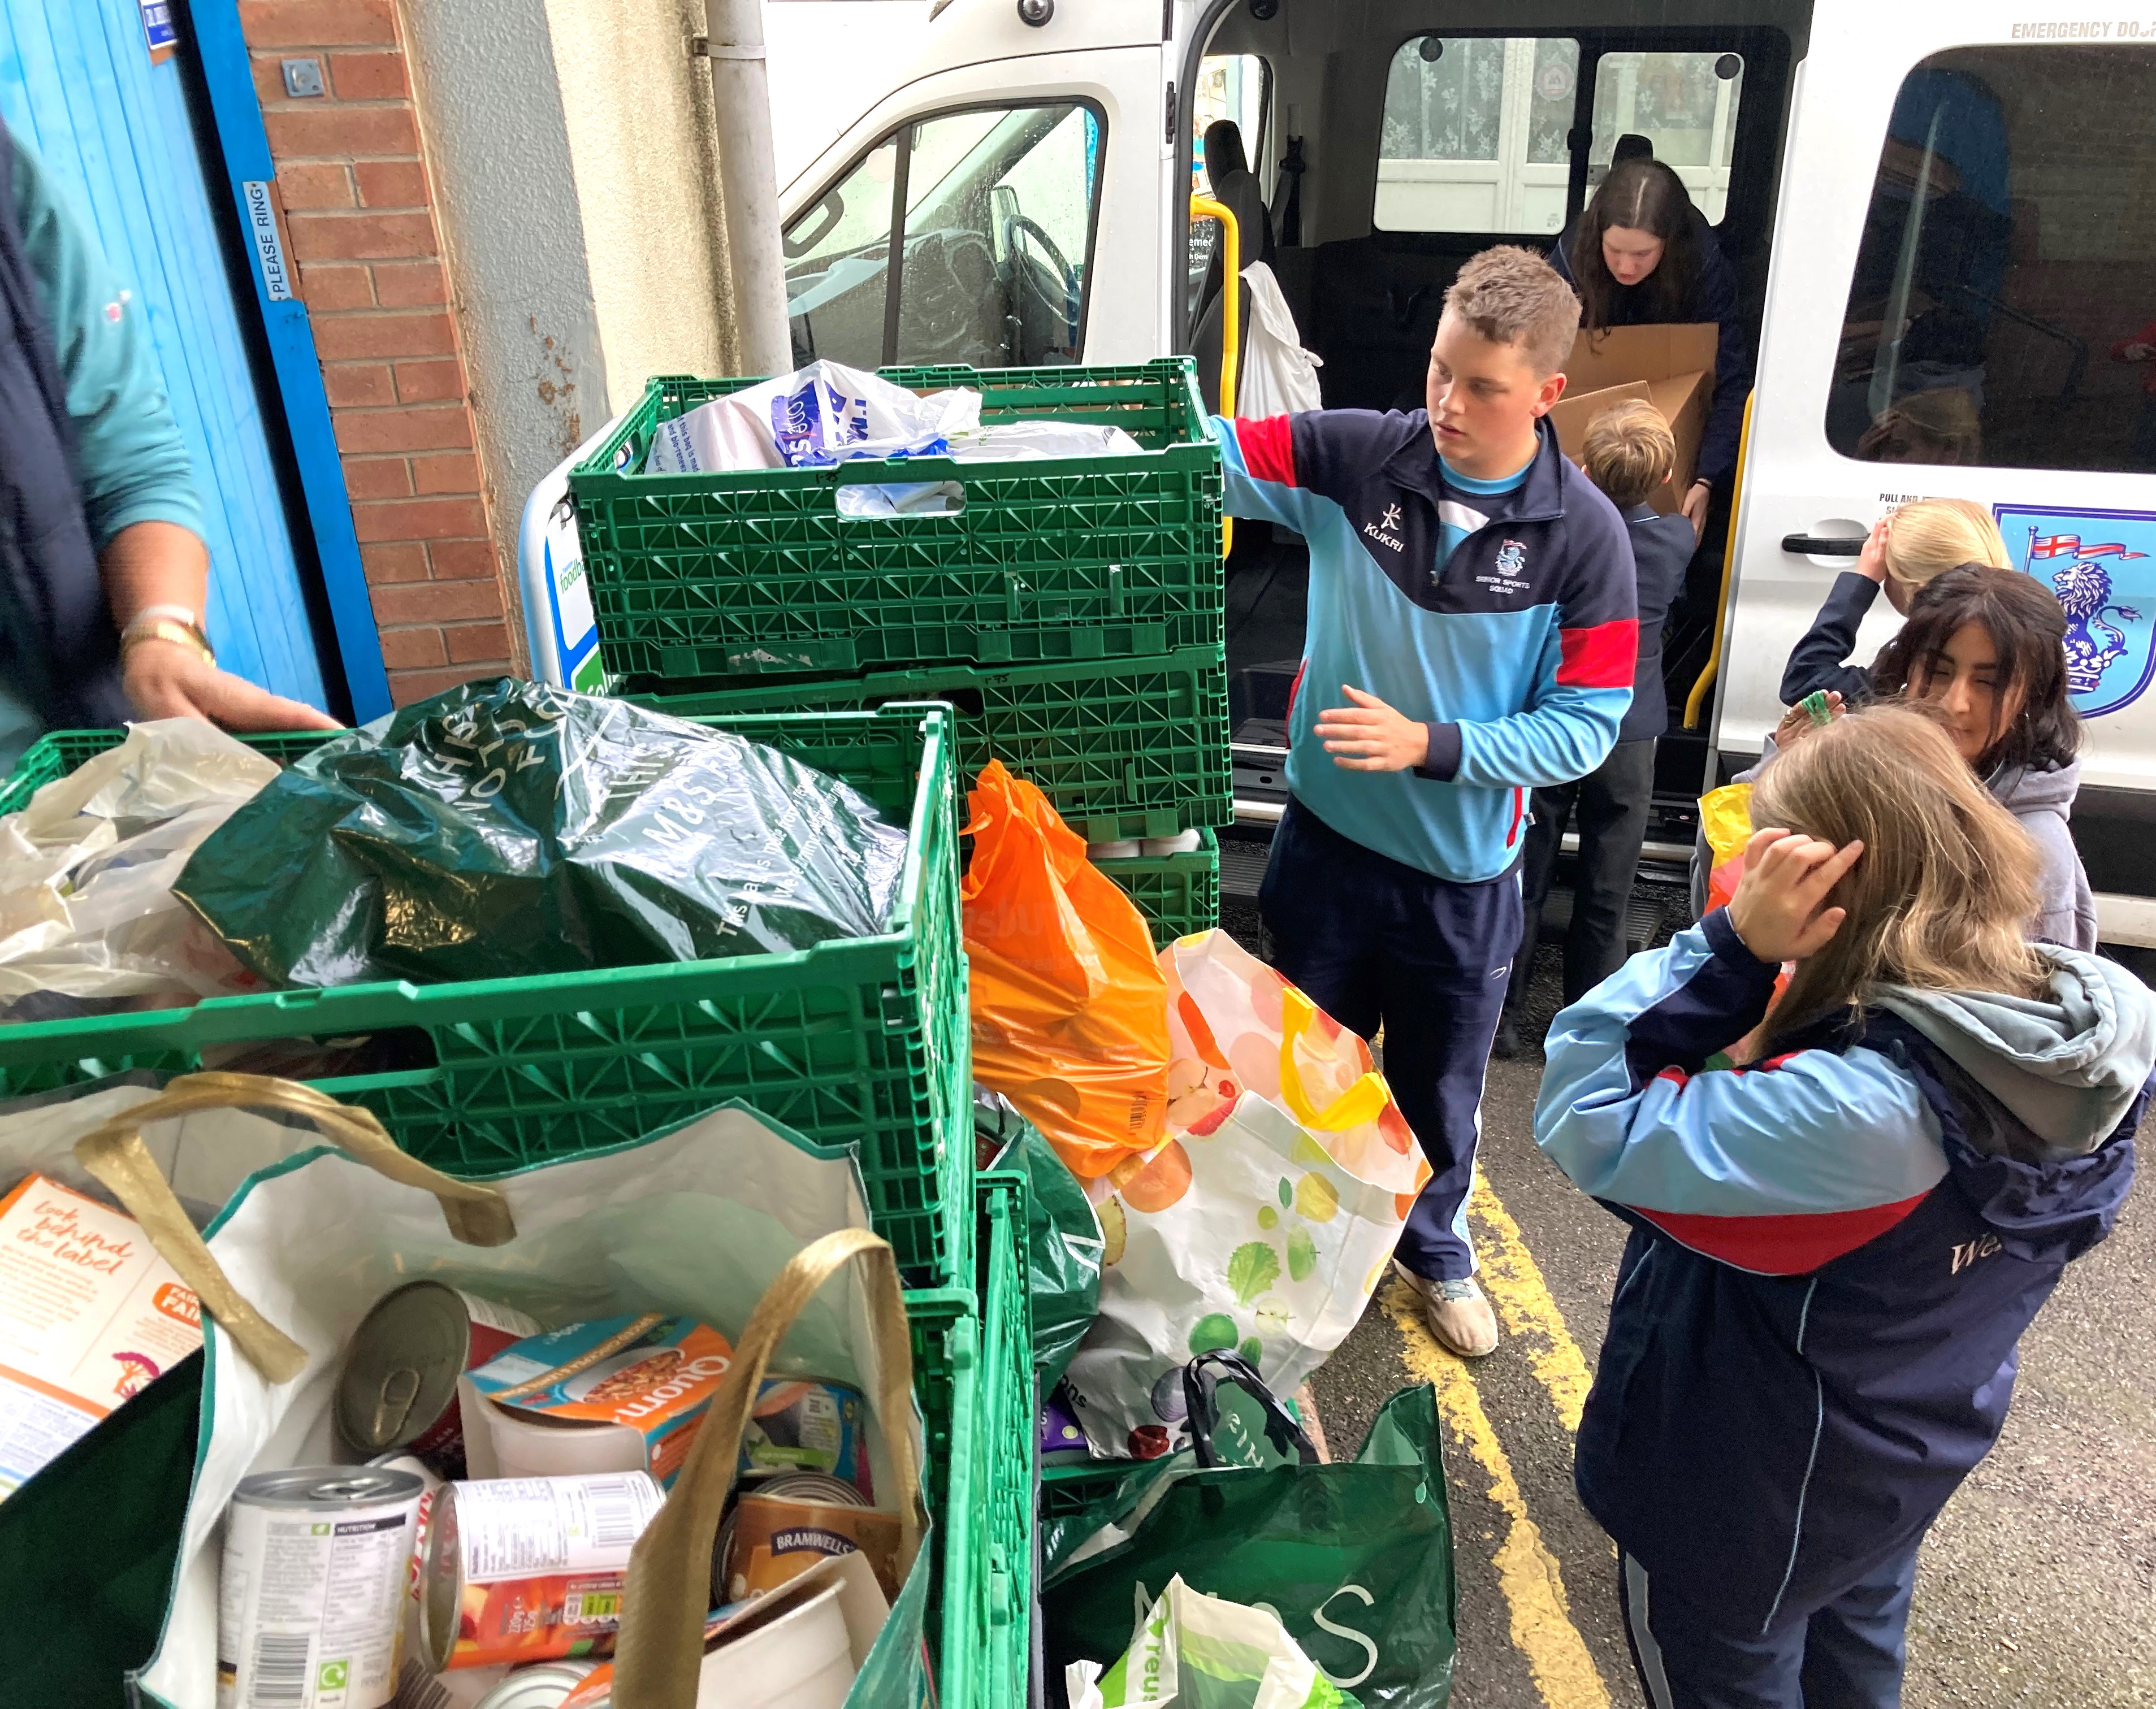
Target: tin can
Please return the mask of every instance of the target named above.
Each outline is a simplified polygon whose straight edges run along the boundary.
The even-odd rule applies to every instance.
[[[408,1562],[423,1481],[409,1472],[373,1468],[316,1467],[259,1474],[240,1481],[227,1512],[219,1602],[218,1709],[378,1709],[393,1696]]]
[[[362,1458],[405,1449],[447,1478],[463,1475],[464,1439],[456,1388],[461,1374],[526,1337],[541,1332],[541,1326],[519,1311],[437,1282],[424,1280],[407,1284],[382,1298],[352,1333],[332,1408],[338,1433]]]
[[[481,1701],[478,1709],[557,1709],[598,1665],[597,1661],[567,1660],[517,1670]]]
[[[865,1423],[867,1411],[865,1396],[852,1386],[830,1379],[767,1378],[762,1383],[743,1436],[740,1470],[742,1477],[759,1479],[775,1473],[820,1471],[851,1484],[864,1498],[874,1499]]]
[[[450,1483],[434,1503],[423,1588],[422,1624],[424,1659],[437,1671],[605,1653],[614,1640],[631,1548],[665,1499],[657,1482],[644,1472]]]
[[[399,1699],[405,1694],[404,1668],[417,1665],[422,1650],[419,1617],[422,1576],[434,1501],[444,1481],[416,1456],[400,1451],[376,1456],[367,1463],[369,1469],[406,1472],[420,1478],[424,1487],[415,1512],[411,1552],[408,1557],[403,1581],[404,1602],[399,1645]]]
[[[504,1665],[440,1673],[433,1672],[417,1655],[408,1653],[401,1665],[398,1691],[390,1709],[479,1709],[490,1693],[507,1680],[512,1671]]]
[[[856,1489],[843,1480],[817,1473],[798,1473],[763,1480],[743,1486],[721,1527],[720,1545],[715,1557],[711,1594],[714,1604],[722,1606],[767,1594],[829,1556],[860,1551],[866,1556],[889,1598],[896,1600],[899,1521],[895,1513],[871,1509]]]

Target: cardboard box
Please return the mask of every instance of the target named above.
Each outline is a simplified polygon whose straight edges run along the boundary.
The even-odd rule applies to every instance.
[[[1662,514],[1676,513],[1694,477],[1700,444],[1712,396],[1718,330],[1712,323],[1622,327],[1578,335],[1564,368],[1568,381],[1566,393],[1549,414],[1561,449],[1578,464],[1585,430],[1594,418],[1614,403],[1641,398],[1654,404],[1669,421],[1676,445],[1671,478],[1648,500]]]

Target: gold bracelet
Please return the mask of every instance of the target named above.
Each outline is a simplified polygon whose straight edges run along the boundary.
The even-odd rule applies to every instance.
[[[215,668],[215,654],[202,630],[190,624],[184,624],[164,618],[145,619],[138,619],[128,625],[121,636],[121,648],[123,662],[136,646],[146,641],[162,641],[185,646],[198,653],[205,665]]]

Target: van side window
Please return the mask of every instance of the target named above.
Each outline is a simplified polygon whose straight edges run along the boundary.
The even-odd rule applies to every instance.
[[[962,363],[981,367],[1065,365],[1080,361],[1106,127],[1091,105],[1064,102],[962,110],[910,123],[881,141],[785,232],[789,307],[796,362],[827,357],[857,367]],[[893,227],[902,223],[902,240],[894,252]]]
[[[1409,39],[1394,54],[1388,74],[1373,218],[1377,230],[1555,234],[1565,224],[1570,157],[1568,136],[1573,119],[1579,62],[1578,43],[1569,38],[1424,37]]]
[[[2156,95],[2156,46],[2023,44],[1953,49],[1924,59],[1904,79],[1887,128],[1849,295],[1825,424],[1830,445],[1858,460],[2156,472],[2156,232],[2135,215],[2140,187],[2156,169],[2156,136],[2099,117],[2147,111]]]

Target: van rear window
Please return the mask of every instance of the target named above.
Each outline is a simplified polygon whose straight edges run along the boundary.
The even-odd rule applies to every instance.
[[[2156,110],[2156,46],[2015,44],[1955,49],[1924,59],[1904,80],[1887,129],[1852,280],[1826,415],[1826,436],[1837,452],[1864,461],[2156,472],[2156,224],[2138,215],[2156,164],[2156,131],[2119,117]]]
[[[1566,226],[1575,140],[1587,142],[1586,182],[1589,194],[1606,174],[1620,143],[1675,167],[1709,223],[1720,224],[1727,198],[1744,69],[1743,57],[1730,51],[1584,51],[1575,37],[1412,37],[1394,53],[1389,69],[1373,220],[1377,230],[1554,236]]]

